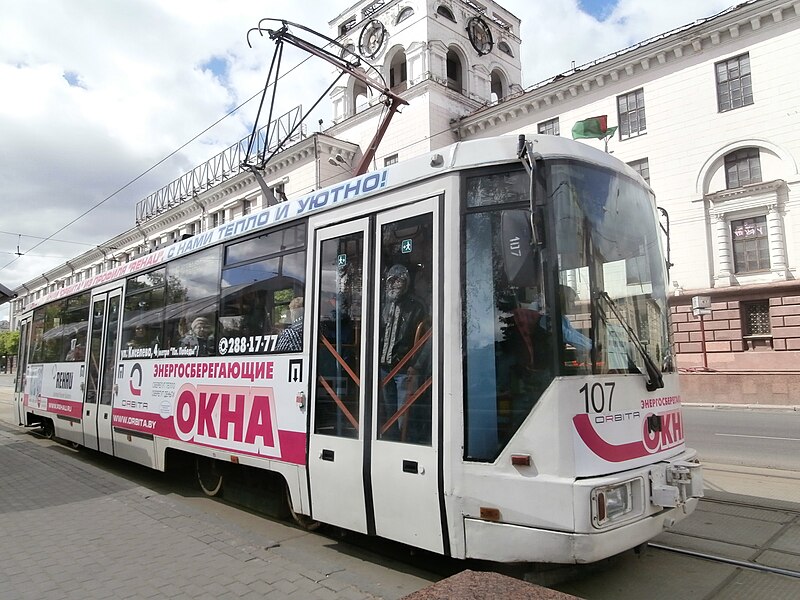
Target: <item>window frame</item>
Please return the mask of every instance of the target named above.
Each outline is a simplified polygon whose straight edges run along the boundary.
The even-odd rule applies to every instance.
[[[726,189],[737,189],[755,183],[761,183],[763,180],[762,170],[760,160],[760,151],[758,147],[747,147],[737,149],[726,154],[723,159],[723,167],[725,175]],[[749,177],[742,182],[739,173],[745,165],[749,173]],[[735,183],[731,178],[730,168],[735,168],[736,178]],[[757,170],[757,174],[753,173]]]
[[[650,185],[650,172],[649,161],[648,157],[644,157],[644,158],[631,161],[626,163],[629,166],[635,171]]]
[[[759,214],[751,216],[743,217],[729,220],[729,227],[731,239],[731,248],[733,263],[733,272],[737,275],[744,275],[762,273],[771,271],[772,265],[768,229],[768,220],[766,214]],[[735,226],[740,223],[744,228],[748,221],[753,222],[757,220],[763,223],[763,234],[748,238],[737,240],[734,234]],[[748,262],[745,258],[745,265],[741,265],[737,255],[737,249],[751,242],[756,242],[755,250],[756,254],[757,268],[751,269],[746,267]],[[759,256],[761,250],[766,250],[766,259],[767,263],[764,267]],[[762,239],[766,247],[761,249],[759,243]],[[745,248],[745,252],[752,251]]]
[[[763,338],[771,338],[773,334],[770,319],[770,308],[769,299],[755,300],[741,301],[740,305],[742,329],[742,335],[744,339]],[[748,311],[753,308],[766,309],[764,323],[765,331],[756,331],[751,320],[751,316],[756,311]]]
[[[750,64],[749,51],[745,53],[714,63],[715,83],[718,112],[726,112],[754,104],[754,98],[752,86],[752,73]],[[738,101],[733,101],[735,91],[740,95]],[[730,76],[731,71],[738,73],[735,77]],[[724,88],[726,94],[722,93]],[[722,99],[726,96],[727,100]]]
[[[539,122],[537,125],[537,130],[538,134],[553,135],[560,136],[560,127],[559,116],[554,118]],[[549,128],[552,131],[548,131]]]
[[[647,133],[646,117],[646,107],[644,97],[644,88],[641,87],[631,91],[617,96],[617,108],[619,128],[619,140],[625,140],[640,136]],[[637,127],[634,132],[631,127],[631,116],[635,114]],[[634,103],[634,108],[630,108],[632,99]],[[625,103],[625,110],[623,110],[622,105],[623,100]]]

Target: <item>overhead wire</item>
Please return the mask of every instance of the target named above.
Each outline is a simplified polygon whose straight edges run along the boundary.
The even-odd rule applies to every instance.
[[[169,159],[202,136],[224,120],[232,115],[244,106],[263,93],[261,89],[254,94],[201,131],[177,148],[162,158],[150,167],[103,199],[92,206],[57,230],[52,234],[30,248],[27,253],[37,248],[46,242],[51,240],[54,236],[63,231],[126,189]],[[281,76],[284,77],[307,62],[312,57],[308,56],[295,65]],[[14,264],[22,256],[19,255],[1,267],[0,272]]]

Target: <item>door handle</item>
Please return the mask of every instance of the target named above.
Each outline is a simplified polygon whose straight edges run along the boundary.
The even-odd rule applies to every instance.
[[[403,460],[403,464],[402,466],[403,472],[416,474],[419,473],[418,463],[417,461]]]
[[[334,460],[334,451],[329,449],[323,449],[320,456],[323,461],[328,461],[333,462]]]

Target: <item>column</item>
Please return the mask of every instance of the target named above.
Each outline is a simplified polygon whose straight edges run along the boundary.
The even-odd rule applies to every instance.
[[[719,268],[714,278],[719,281],[721,286],[731,286],[734,269],[732,246],[729,231],[729,224],[724,213],[716,213],[712,215],[714,220],[715,234],[715,245],[717,249],[717,253]]]
[[[767,221],[767,229],[769,248],[771,270],[773,274],[773,278],[777,280],[785,280],[787,277],[787,271],[785,241],[782,226],[782,221],[777,204],[768,206]]]

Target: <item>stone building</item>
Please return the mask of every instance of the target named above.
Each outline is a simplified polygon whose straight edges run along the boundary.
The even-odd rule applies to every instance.
[[[800,4],[795,0],[748,0],[718,14],[620,50],[525,89],[521,88],[520,19],[495,3],[466,0],[376,0],[358,2],[330,21],[329,35],[372,66],[364,72],[375,81],[382,80],[410,104],[391,124],[371,166],[384,166],[457,141],[503,134],[547,134],[568,136],[576,121],[602,114],[619,129],[607,143],[607,150],[636,169],[652,186],[669,222],[674,340],[686,401],[799,404],[792,382],[800,370],[800,288],[796,277],[800,256],[800,176],[798,172],[800,91],[793,68],[800,56]],[[11,318],[30,300],[178,240],[264,206],[264,200],[253,174],[223,167],[192,194],[180,192],[188,187],[177,181],[139,203],[134,226],[102,245],[17,288]],[[329,94],[335,123],[323,132],[300,136],[268,164],[262,178],[280,198],[344,180],[369,143],[384,109],[381,99],[356,78],[350,78]],[[711,311],[701,319],[692,314],[692,297],[709,296]]]

